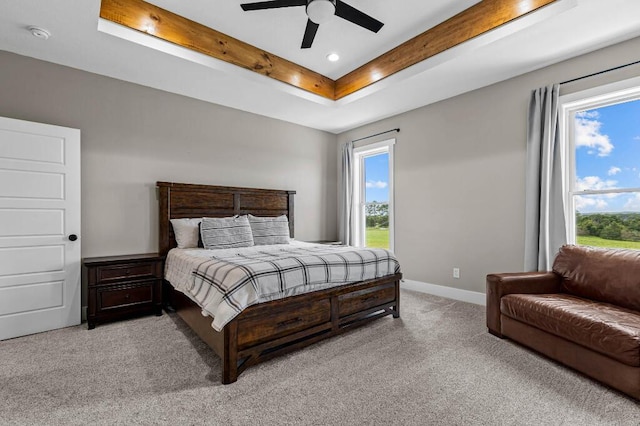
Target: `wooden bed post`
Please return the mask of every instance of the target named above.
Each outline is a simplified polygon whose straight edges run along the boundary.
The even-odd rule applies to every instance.
[[[168,185],[158,183],[157,185],[159,193],[158,195],[159,199],[159,254],[165,257],[171,247],[169,228],[170,224],[170,198],[170,189]]]
[[[294,238],[295,234],[294,229],[295,229],[294,222],[294,196],[296,192],[294,191],[287,191],[288,193],[288,213],[287,215],[289,224],[290,238]]]
[[[399,318],[400,316],[400,280],[399,280],[395,282],[395,304],[393,314],[392,314],[394,318]]]
[[[238,377],[238,365],[237,336],[238,324],[237,320],[233,320],[225,326],[223,330],[224,336],[224,346],[222,358],[222,384],[228,384],[236,382]]]

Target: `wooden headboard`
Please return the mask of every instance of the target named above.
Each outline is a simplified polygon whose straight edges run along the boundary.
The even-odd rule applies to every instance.
[[[164,256],[172,248],[177,247],[170,219],[179,218],[224,217],[236,215],[252,214],[258,216],[277,216],[285,214],[288,218],[291,237],[294,237],[294,191],[233,187],[204,185],[167,182],[157,182],[159,193],[159,254]]]

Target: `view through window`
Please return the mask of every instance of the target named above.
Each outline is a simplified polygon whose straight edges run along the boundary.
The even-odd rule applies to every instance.
[[[365,216],[365,247],[389,248],[389,152],[382,153],[364,157],[365,204],[364,202]]]
[[[640,249],[640,99],[636,99],[577,111],[573,115],[572,149],[574,154],[575,172],[571,183],[570,200],[575,212],[575,222],[569,227],[574,233],[575,243],[582,245]]]
[[[356,241],[359,246],[393,249],[393,228],[392,163],[392,146],[395,141],[391,140],[369,146],[354,149],[355,161],[355,189],[354,193],[357,209],[357,214],[355,218]]]

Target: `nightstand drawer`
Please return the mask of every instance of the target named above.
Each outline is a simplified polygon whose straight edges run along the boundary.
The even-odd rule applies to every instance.
[[[153,301],[153,287],[154,281],[148,281],[150,282],[140,283],[133,286],[126,286],[108,287],[98,291],[99,310],[105,310],[140,304],[151,304]]]
[[[155,273],[155,263],[133,263],[129,264],[124,264],[109,266],[99,267],[97,277],[99,283],[117,280],[138,278],[145,277],[153,277]]]

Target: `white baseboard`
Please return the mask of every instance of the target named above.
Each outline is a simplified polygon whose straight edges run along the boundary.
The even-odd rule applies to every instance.
[[[470,291],[451,287],[443,286],[405,279],[401,281],[401,288],[417,291],[438,296],[475,304],[486,306],[486,295],[483,293]]]

